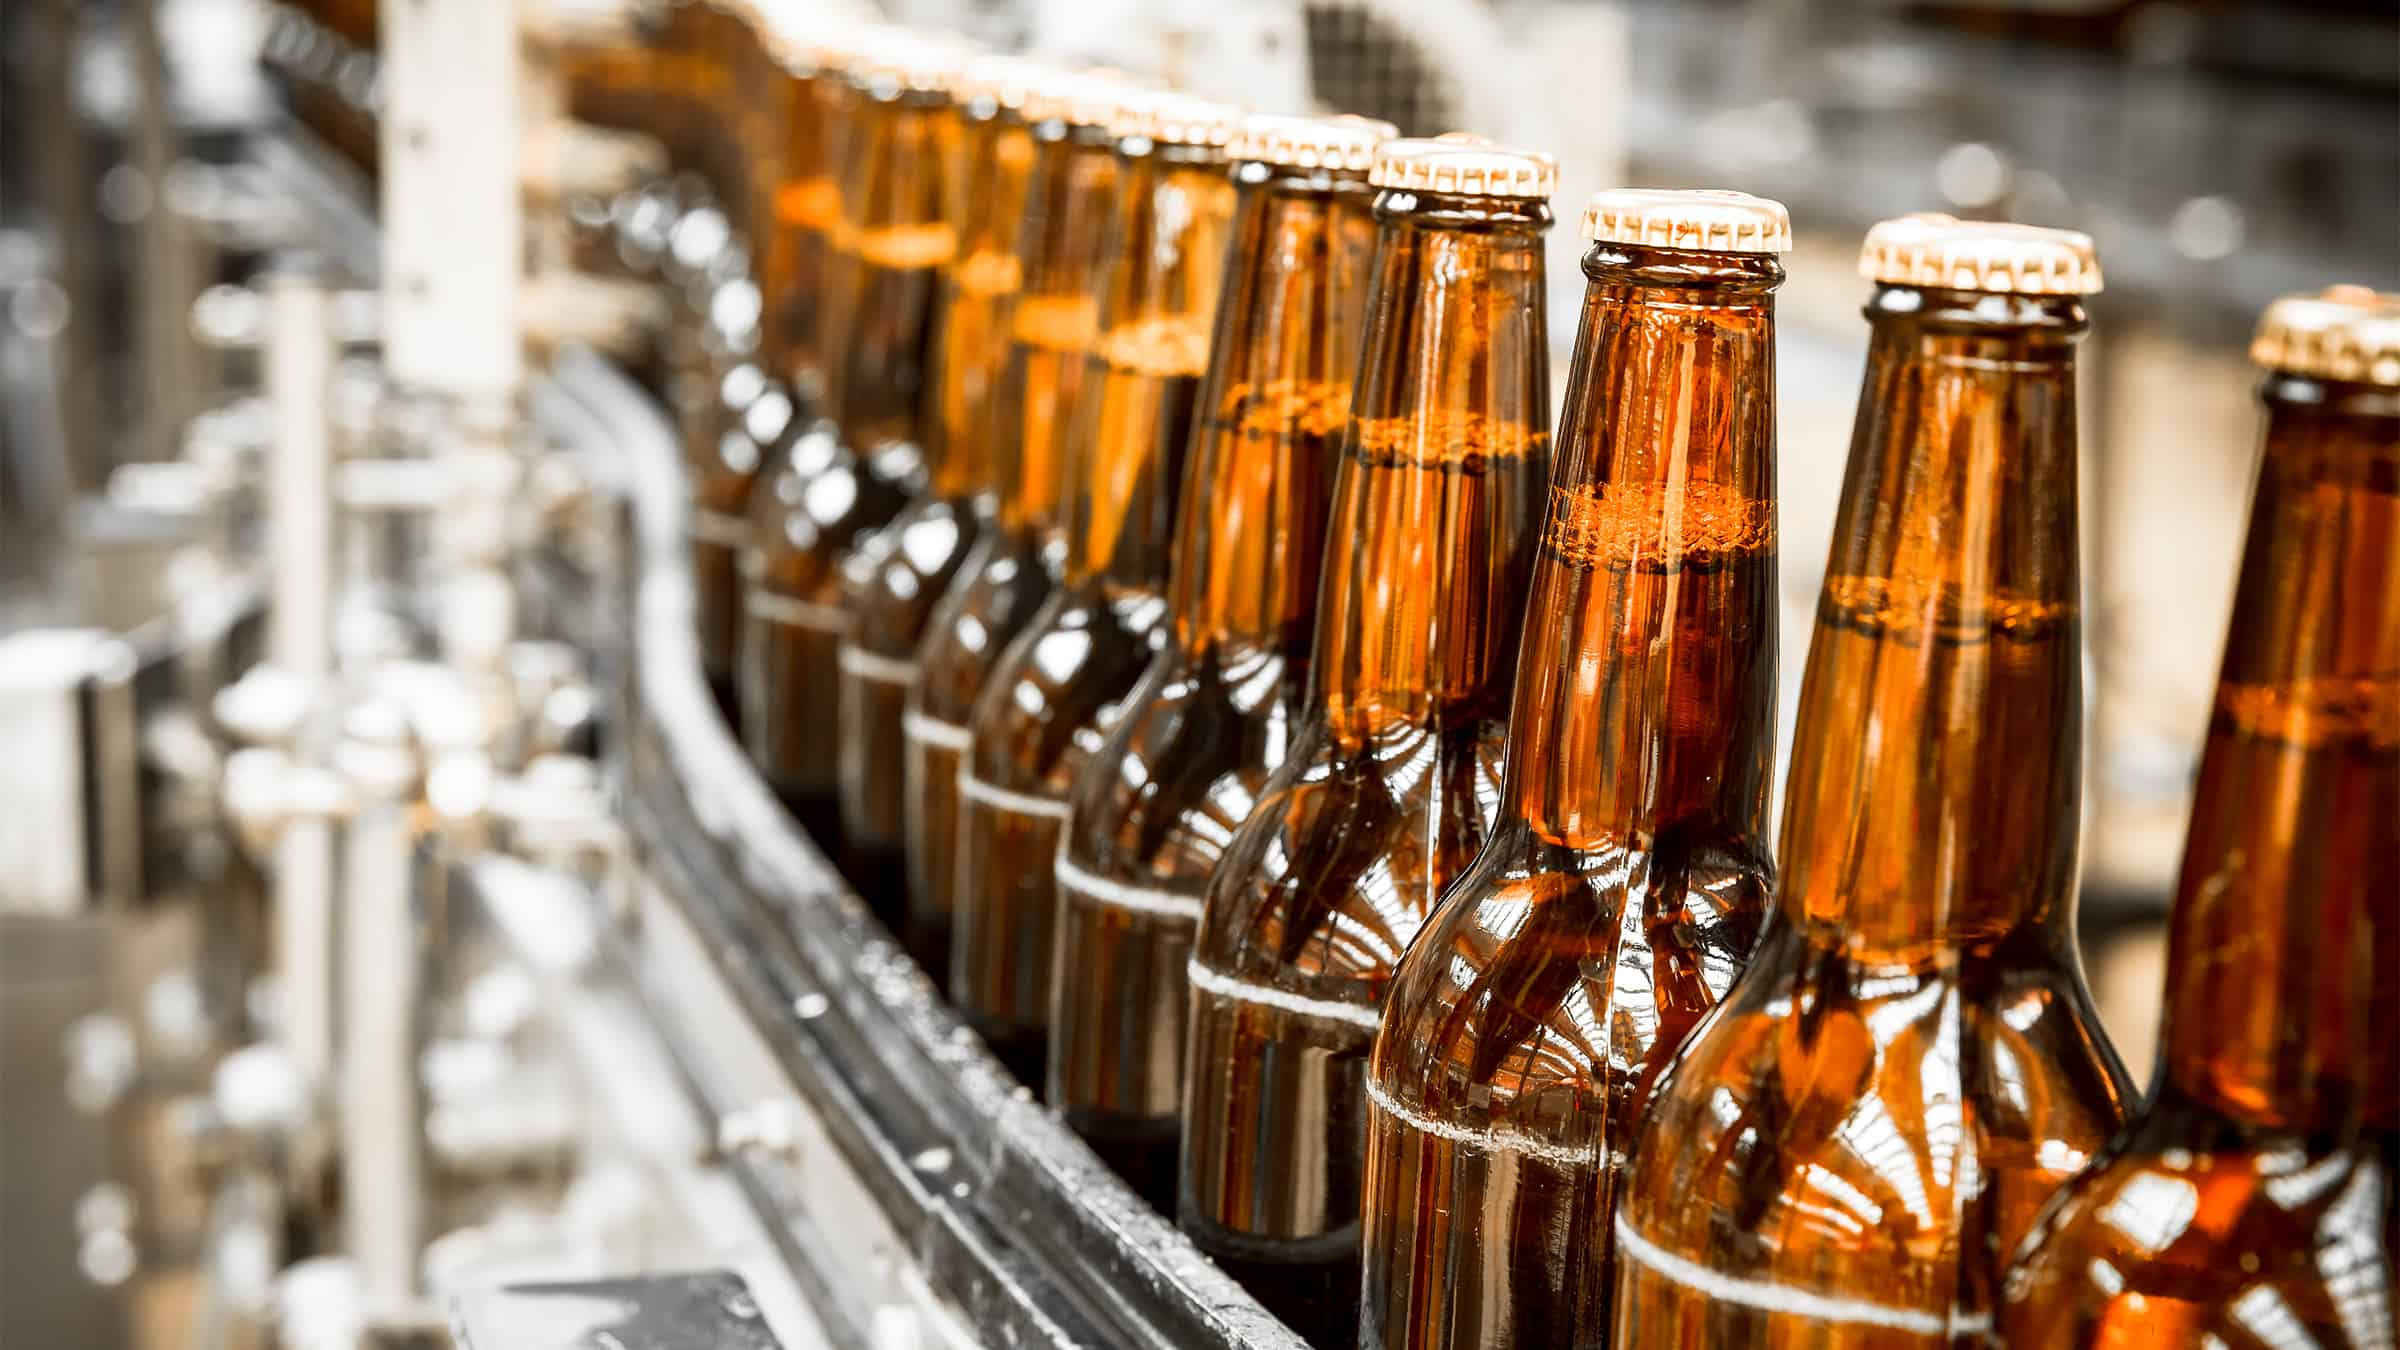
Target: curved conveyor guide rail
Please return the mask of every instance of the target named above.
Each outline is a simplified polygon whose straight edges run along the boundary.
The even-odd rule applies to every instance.
[[[535,406],[558,431],[607,434],[628,505],[624,617],[602,662],[622,673],[609,753],[637,869],[680,912],[756,1033],[822,1119],[834,1146],[920,1263],[925,1277],[985,1342],[998,1345],[1237,1346],[1298,1350],[1301,1344],[1113,1175],[982,1048],[755,775],[706,694],[694,628],[683,468],[665,415],[611,364],[580,351],[563,357]],[[775,1187],[754,1174],[744,1179],[764,1204],[776,1205]],[[803,1270],[801,1281],[839,1304],[841,1292]],[[706,1048],[685,1044],[675,1048],[691,1071]]]

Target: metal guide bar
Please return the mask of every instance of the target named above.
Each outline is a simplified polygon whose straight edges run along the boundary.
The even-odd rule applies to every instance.
[[[639,866],[699,934],[701,947],[824,1124],[828,1137],[898,1229],[913,1236],[926,1278],[983,1333],[1007,1329],[1035,1345],[1238,1346],[1295,1350],[1302,1344],[1117,1179],[994,1061],[782,810],[717,718],[701,676],[684,534],[687,488],[664,416],[621,373],[589,353],[568,353],[552,383],[596,415],[575,422],[609,429],[623,455],[635,535],[622,658],[631,664],[612,752],[625,787],[627,824]]]

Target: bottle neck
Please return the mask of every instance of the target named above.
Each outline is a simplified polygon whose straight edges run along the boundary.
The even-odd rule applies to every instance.
[[[2326,1137],[2361,1123],[2386,1132],[2400,1127],[2400,873],[2393,860],[2393,823],[2400,820],[2400,392],[2275,375],[2267,381],[2268,432],[2172,921],[2162,1072],[2175,1093],[2253,1126]]]
[[[1211,644],[1237,642],[1278,649],[1304,660],[1317,596],[1336,448],[1349,413],[1375,230],[1364,176],[1325,175],[1248,163],[1239,167],[1231,262],[1200,405],[1204,412],[1190,467],[1175,553],[1172,610],[1175,640],[1194,653]]]
[[[1874,965],[1947,962],[1950,950],[2034,929],[2061,951],[2069,944],[2078,822],[2082,704],[2078,594],[2075,346],[2087,322],[2075,300],[1885,286],[1867,306],[1873,328],[1865,380],[1798,713],[1782,835],[1780,905],[1814,942]]]
[[[1588,286],[1560,429],[1547,523],[1535,571],[1517,680],[1506,796],[1536,839],[1565,848],[1652,847],[1661,834],[1687,835],[1765,861],[1765,808],[1772,777],[1777,654],[1773,293],[1784,273],[1773,257],[1606,245],[1595,246],[1585,262]]]
[[[1168,581],[1174,522],[1201,378],[1205,373],[1231,224],[1234,189],[1217,152],[1129,139],[1122,145],[1116,228],[1101,293],[1100,330],[1086,367],[1084,394],[1069,441],[1067,527],[1064,575],[1069,585],[1098,580],[1163,595]]]
[[[826,363],[814,326],[806,322],[827,283],[824,250],[838,228],[841,194],[833,170],[828,110],[834,97],[829,78],[815,75],[783,78],[785,87],[777,106],[782,115],[781,178],[770,197],[773,221],[761,252],[769,273],[783,279],[780,285],[761,284],[771,308],[760,355],[795,387],[822,388]]]
[[[1084,391],[1085,364],[1099,329],[1098,290],[1103,246],[1116,214],[1120,166],[1110,142],[1102,134],[1052,121],[1033,128],[1035,148],[1017,251],[1023,285],[1011,315],[1008,358],[996,406],[998,428],[992,443],[996,479],[1000,486],[998,523],[1003,533],[1025,540],[1057,530],[1067,444]]]
[[[828,306],[819,340],[839,374],[829,382],[825,406],[848,446],[862,450],[915,439],[927,380],[927,344],[936,282],[956,251],[956,233],[943,215],[941,123],[949,116],[945,99],[913,93],[862,99],[858,127],[845,160],[842,225],[835,243],[847,255],[837,273],[837,300]]]
[[[1400,723],[1422,728],[1504,719],[1547,472],[1548,360],[1541,235],[1551,219],[1545,204],[1384,192],[1376,201],[1379,230],[1368,297],[1358,383],[1336,483],[1313,661],[1313,701],[1327,731],[1344,745],[1363,745]]]
[[[946,124],[945,216],[959,227],[959,254],[943,278],[935,381],[936,413],[927,430],[928,452],[932,457],[931,493],[940,498],[962,500],[993,490],[993,397],[1005,358],[1006,322],[1023,272],[1014,249],[1014,234],[1023,211],[1033,151],[1031,135],[1020,120],[1002,115],[978,116],[962,112]]]

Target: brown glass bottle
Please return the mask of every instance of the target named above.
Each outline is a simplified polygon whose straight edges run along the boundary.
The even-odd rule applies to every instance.
[[[1008,324],[1022,271],[1014,247],[1034,151],[1032,134],[1017,112],[1039,71],[1016,61],[992,57],[969,69],[947,124],[945,213],[960,229],[959,253],[944,275],[926,442],[932,480],[890,523],[864,540],[846,566],[852,632],[839,651],[840,699],[836,722],[843,827],[864,884],[885,893],[877,900],[903,910],[903,726],[907,695],[917,676],[916,652],[937,603],[957,573],[994,506],[990,443],[996,424],[991,400],[1005,359]],[[903,918],[903,942],[928,970],[947,971],[946,925],[920,926]]]
[[[1233,194],[1223,149],[1240,115],[1225,105],[1169,94],[1129,95],[1111,126],[1119,163],[1117,203],[1099,295],[1099,332],[1092,344],[1063,472],[1066,537],[1060,581],[992,668],[968,721],[970,741],[958,779],[954,997],[1001,1050],[1022,1066],[1047,1017],[1054,898],[1051,871],[1071,787],[1161,641],[1175,513],[1229,240]]]
[[[1876,280],[1865,383],[1800,703],[1780,846],[1778,895],[1765,934],[1738,982],[1669,1069],[1634,1140],[1614,1223],[1614,1345],[1901,1347],[1971,1345],[1988,1328],[2005,1259],[2052,1191],[2084,1165],[2122,1119],[2127,1086],[2084,987],[2072,930],[2082,724],[2077,543],[2076,349],[2099,274],[2083,235],[1921,216],[1885,222],[1870,232],[1863,269]]]
[[[1380,1003],[1403,948],[1483,844],[1496,811],[1508,700],[1549,465],[1544,242],[1556,172],[1548,157],[1483,145],[1387,141],[1373,166],[1379,228],[1352,412],[1337,473],[1306,710],[1298,737],[1213,871],[1190,943],[1178,1211],[1183,1229],[1269,1307],[1318,1345],[1348,1344],[1356,1328],[1364,1070]],[[1156,1134],[1174,1131],[1178,1070],[1171,1057],[1139,1078],[1111,1060],[1110,1044],[1174,1046],[1137,1020],[1184,1014],[1108,964],[1086,979],[1109,997],[1080,999],[1076,1019],[1060,1021],[1061,1076],[1109,1093],[1100,1103]]]
[[[1249,118],[1231,146],[1236,194],[1231,251],[1175,534],[1167,641],[1126,701],[1127,712],[1075,782],[1054,878],[1063,923],[1054,968],[1066,976],[1050,991],[1053,1018],[1085,1015],[1081,995],[1146,984],[1149,996],[1173,1001],[1175,1016],[1140,1018],[1166,1035],[1143,1056],[1172,1079],[1180,1054],[1181,970],[1207,876],[1291,741],[1303,700],[1336,447],[1351,401],[1375,231],[1367,173],[1375,147],[1395,134],[1388,124],[1357,119]],[[1162,1138],[1092,1136],[1165,1207],[1172,1203],[1172,1097]],[[1085,1062],[1077,1087],[1114,1073],[1117,1062]],[[1117,1098],[1079,1095],[1069,1119],[1089,1124],[1082,1110]]]
[[[1020,282],[993,404],[990,449],[998,492],[995,512],[938,603],[918,652],[918,671],[904,715],[903,800],[909,895],[907,929],[934,950],[948,943],[956,888],[957,782],[967,744],[966,722],[993,666],[1050,592],[1059,560],[1059,505],[1066,442],[1085,391],[1088,354],[1098,330],[1098,287],[1105,241],[1115,215],[1119,166],[1107,128],[1127,90],[1112,81],[1077,77],[1035,87],[1020,110],[1034,142],[1025,209],[1017,234]],[[1040,1081],[1000,1029],[979,1016],[980,1000],[965,991],[954,966],[941,971],[965,1014],[1029,1083]]]
[[[707,95],[701,101],[711,122],[701,175],[709,184],[708,231],[721,237],[709,255],[670,271],[682,299],[669,361],[683,372],[667,388],[683,437],[693,505],[691,559],[702,666],[722,710],[734,716],[735,648],[740,628],[739,554],[746,537],[746,505],[767,451],[796,421],[784,373],[787,331],[766,322],[765,297],[787,294],[789,248],[773,244],[777,233],[770,211],[787,157],[785,138],[772,134],[801,90],[792,77],[759,80],[769,38],[750,27],[752,18],[712,3],[683,5],[695,50],[688,59]]]
[[[2267,440],[2173,916],[2161,1057],[2150,1098],[2099,1159],[2053,1202],[2005,1283],[2000,1343],[2062,1350],[2242,1346],[2368,1347],[2394,1344],[2395,1169],[2400,1167],[2400,676],[2400,298],[2341,288],[2272,307],[2252,349],[2266,367]]]
[[[742,732],[763,775],[822,844],[841,857],[832,715],[838,701],[838,651],[851,623],[843,594],[841,563],[863,534],[888,522],[922,481],[921,419],[938,280],[954,251],[955,235],[942,213],[940,125],[949,117],[946,86],[958,73],[950,50],[887,39],[865,54],[851,76],[861,95],[844,157],[843,216],[821,322],[821,347],[831,358],[824,398],[825,419],[793,437],[753,491],[743,569],[745,616],[739,648]]]
[[[695,499],[693,557],[696,615],[704,668],[730,718],[736,710],[733,686],[743,619],[738,559],[748,537],[748,508],[759,472],[783,449],[782,442],[818,422],[824,390],[824,359],[819,338],[832,261],[832,235],[840,220],[835,127],[848,123],[858,92],[841,74],[861,57],[861,34],[837,27],[817,31],[807,43],[775,35],[772,78],[753,82],[773,92],[760,106],[780,127],[762,123],[754,131],[774,144],[773,178],[756,197],[751,245],[757,314],[751,353],[719,377],[707,435],[693,461]]]
[[[1399,963],[1368,1069],[1362,1345],[1527,1350],[1605,1345],[1614,1167],[1658,1077],[1703,1014],[1725,994],[1757,934],[1774,873],[1765,811],[1773,772],[1776,660],[1774,297],[1790,232],[1781,206],[1742,194],[1619,189],[1597,193],[1583,214],[1587,287],[1518,667],[1500,818],[1488,843]]]

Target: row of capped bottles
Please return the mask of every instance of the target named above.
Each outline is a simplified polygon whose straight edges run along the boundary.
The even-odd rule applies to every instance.
[[[2072,927],[2082,752],[2075,356],[2100,271],[2083,236],[1911,216],[1869,234],[1869,366],[1807,668],[1780,833],[1770,840],[1776,618],[1773,300],[1790,231],[1779,206],[1740,194],[1606,191],[1584,211],[1586,295],[1554,445],[1541,250],[1554,175],[1546,157],[1463,136],[1411,141],[1363,119],[1260,117],[1109,76],[1061,72],[887,33],[825,33],[772,48],[789,129],[754,255],[819,260],[757,281],[766,336],[727,355],[692,424],[720,624],[706,643],[756,759],[1001,1055],[1210,1254],[1316,1344],[1389,1346],[2389,1344],[2400,856],[2400,310],[2348,290],[2276,307],[2261,327],[2271,431],[2177,912],[2159,1083],[2140,1112],[2082,986]]]

